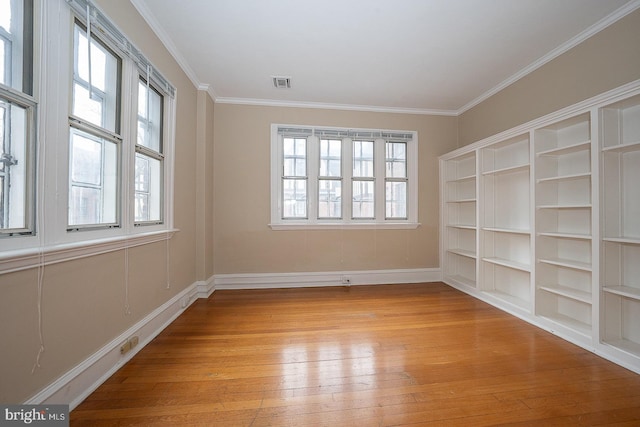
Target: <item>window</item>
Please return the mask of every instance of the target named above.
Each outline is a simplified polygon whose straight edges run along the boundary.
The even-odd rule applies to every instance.
[[[277,229],[312,227],[323,228],[351,226],[356,227],[373,227],[404,228],[417,227],[417,132],[305,127],[278,125],[272,125],[272,190],[271,227]]]
[[[86,29],[76,22],[74,29],[74,47],[73,52],[74,62],[70,124],[70,181],[68,219],[69,228],[102,225],[115,226],[119,225],[119,202],[121,190],[119,184],[121,166],[119,161],[122,141],[119,122],[120,112],[119,90],[121,85],[121,59],[94,36],[88,38]]]
[[[141,78],[138,84],[138,108],[137,137],[135,161],[135,186],[134,215],[136,224],[141,224],[147,222],[160,222],[162,218],[162,200],[163,190],[162,179],[164,167],[163,144],[162,132],[163,126],[163,97],[148,81]]]
[[[34,267],[42,261],[42,254],[56,261],[169,239],[173,234],[173,161],[175,130],[175,89],[147,59],[90,0],[0,0],[0,248],[3,260],[0,272]],[[38,54],[34,56],[32,44],[35,39],[40,40]],[[34,69],[33,56],[40,59]]]
[[[31,0],[0,0],[0,236],[32,234],[34,229],[33,187],[34,183],[33,171],[34,159],[35,115],[36,103],[32,96],[32,74],[33,6]]]

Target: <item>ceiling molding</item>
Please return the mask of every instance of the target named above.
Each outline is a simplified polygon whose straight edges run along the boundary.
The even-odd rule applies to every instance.
[[[626,4],[614,12],[548,53],[539,59],[510,77],[501,83],[465,105],[458,110],[455,114],[460,115],[494,95],[507,87],[517,81],[578,45],[637,9],[640,8],[640,0],[635,0]]]
[[[374,112],[406,114],[428,115],[457,116],[457,112],[453,110],[441,110],[377,106],[342,104],[323,103],[315,102],[287,101],[264,99],[234,98],[225,97],[216,97],[215,103],[226,104],[249,105],[261,106],[280,107],[303,108],[325,109]]]
[[[196,74],[179,51],[171,38],[162,27],[146,4],[145,0],[129,0],[140,14],[176,61],[181,68],[192,82],[195,87],[199,89],[202,84]],[[213,90],[209,87],[207,90],[214,100]]]

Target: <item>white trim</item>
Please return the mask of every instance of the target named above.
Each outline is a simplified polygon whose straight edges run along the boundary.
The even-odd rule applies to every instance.
[[[205,294],[200,293],[200,286],[195,283],[179,293],[145,317],[76,366],[68,371],[38,393],[26,401],[25,404],[54,404],[58,403],[69,404],[71,411],[152,340],[179,316],[198,298],[205,298]],[[140,344],[124,355],[120,354],[120,346],[133,336],[138,336]],[[206,283],[214,281],[210,278]]]
[[[608,27],[640,7],[640,0],[633,0],[597,22],[593,25],[549,52],[540,58],[521,70],[457,110],[456,115],[460,115],[496,94],[512,84],[575,47],[594,35]]]
[[[0,275],[33,268],[44,265],[54,264],[88,257],[92,256],[171,239],[178,230],[173,229],[122,236],[55,245],[41,248],[0,252]]]
[[[226,97],[215,97],[215,102],[221,104],[251,105],[258,106],[281,107],[300,108],[323,109],[337,110],[358,111],[405,114],[428,115],[457,116],[458,112],[454,110],[446,110],[380,106],[357,105],[313,102],[276,100],[266,99],[240,98]]]
[[[344,229],[378,229],[382,230],[391,229],[415,229],[421,226],[421,223],[417,222],[409,222],[397,223],[391,222],[379,223],[363,222],[359,223],[354,221],[347,223],[343,222],[327,223],[315,223],[311,224],[307,223],[297,223],[293,222],[287,223],[272,223],[268,224],[271,229],[276,231],[285,230],[321,230]]]
[[[158,37],[162,43],[173,57],[181,68],[192,82],[197,89],[201,83],[196,74],[179,51],[172,40],[157,20],[146,4],[144,0],[131,0],[131,3],[153,31]]]
[[[345,286],[343,278],[351,279],[349,285],[368,285],[414,283],[436,282],[442,280],[442,274],[440,268],[423,268],[417,269],[366,270],[362,271],[307,272],[289,273],[228,274],[214,275],[215,290],[244,289],[265,289],[319,287],[330,286]]]

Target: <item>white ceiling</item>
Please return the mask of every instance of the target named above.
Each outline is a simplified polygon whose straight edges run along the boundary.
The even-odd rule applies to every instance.
[[[640,0],[181,0],[131,0],[198,87],[207,89],[217,102],[306,106],[423,113],[459,114],[639,7]],[[272,76],[291,76],[292,88],[287,90],[273,87]]]

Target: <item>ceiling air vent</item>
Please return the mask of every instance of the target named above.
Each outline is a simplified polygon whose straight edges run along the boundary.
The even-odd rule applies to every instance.
[[[275,88],[282,89],[287,89],[291,88],[291,77],[274,76],[272,77]]]

